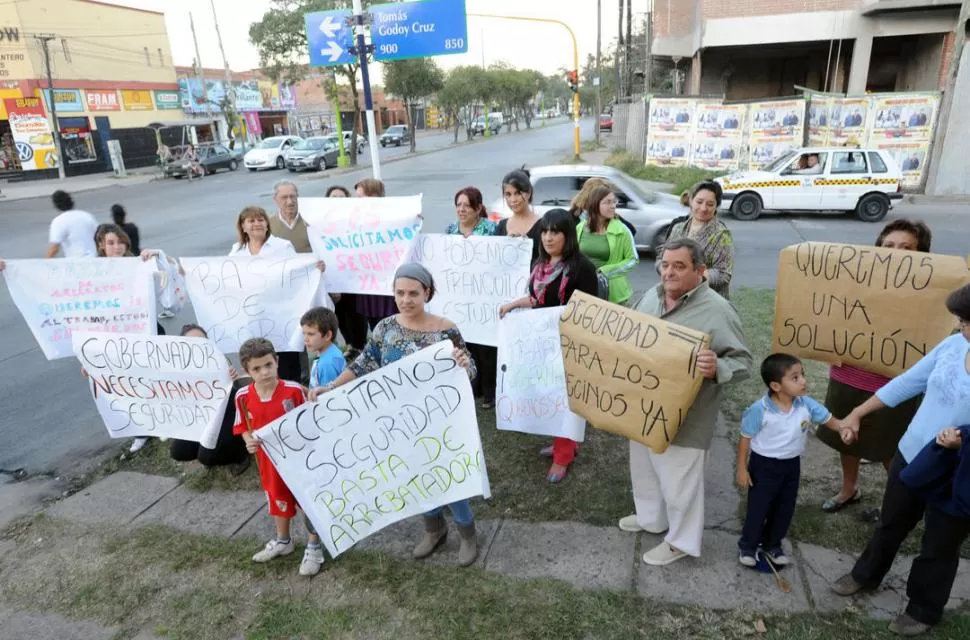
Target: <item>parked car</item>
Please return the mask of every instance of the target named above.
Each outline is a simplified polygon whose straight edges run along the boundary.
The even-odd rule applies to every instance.
[[[600,115],[599,120],[599,126],[601,131],[607,131],[612,132],[613,120],[612,115],[605,113]]]
[[[839,147],[793,148],[757,171],[739,171],[717,179],[724,191],[723,204],[736,219],[749,221],[757,219],[764,210],[821,212],[826,211],[853,212],[861,221],[880,222],[892,207],[892,201],[903,199],[900,170],[893,157],[886,150]]]
[[[266,138],[245,154],[244,161],[245,167],[251,171],[267,168],[283,169],[285,165],[286,155],[294,145],[303,139],[297,136],[284,135]]]
[[[212,175],[220,169],[235,171],[239,163],[238,156],[225,145],[214,143],[196,145],[196,152],[201,166],[205,175]],[[182,178],[188,175],[189,163],[180,157],[188,149],[187,145],[172,149],[173,159],[164,165],[163,172],[166,177]]]
[[[336,166],[339,153],[339,149],[335,138],[327,136],[319,136],[305,139],[295,144],[286,156],[286,165],[290,172],[294,172],[308,169],[317,170],[326,169],[332,166]]]
[[[687,209],[681,205],[678,196],[653,192],[641,182],[612,167],[591,165],[556,165],[530,168],[531,180],[534,191],[533,206],[539,216],[550,209],[559,207],[568,209],[574,196],[578,193],[587,180],[593,177],[604,178],[616,187],[617,213],[637,229],[634,240],[638,251],[653,251],[665,240],[668,228],[674,220],[687,214]],[[489,206],[489,218],[496,222],[512,215],[502,197]]]
[[[410,142],[410,133],[406,125],[395,125],[390,127],[380,136],[379,140],[382,147],[390,145],[399,146],[406,142]]]
[[[488,120],[487,125],[492,135],[498,135],[504,122],[504,118],[500,112],[488,114]],[[471,133],[473,138],[476,135],[484,135],[486,126],[486,121],[484,116],[480,116],[474,120],[471,126]]]

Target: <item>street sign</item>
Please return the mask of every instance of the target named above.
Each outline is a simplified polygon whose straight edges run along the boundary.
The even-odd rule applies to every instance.
[[[356,56],[349,53],[348,48],[352,47],[353,33],[347,22],[351,15],[351,10],[334,10],[336,11],[317,12],[305,14],[305,25],[311,66],[334,66],[356,62]]]
[[[371,6],[371,39],[374,46],[375,59],[381,61],[428,57],[440,55],[466,53],[468,46],[465,0],[426,0],[417,2],[395,3]]]

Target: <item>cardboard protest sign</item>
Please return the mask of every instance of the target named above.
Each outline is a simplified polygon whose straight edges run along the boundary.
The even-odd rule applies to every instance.
[[[204,338],[73,332],[73,351],[88,376],[89,386],[97,408],[112,438],[144,436],[167,437],[198,442],[208,449],[215,449],[232,386],[227,360],[212,341]]]
[[[331,555],[336,556],[364,538],[396,522],[446,504],[480,495],[491,496],[476,417],[474,399],[467,373],[452,358],[453,344],[443,341],[321,396],[317,403],[306,403],[253,433],[315,527]]]
[[[71,335],[76,331],[90,331],[152,335],[156,333],[154,262],[144,262],[139,258],[107,258],[102,257],[40,260],[8,260],[3,274],[12,298],[48,360],[73,356]]]
[[[221,351],[228,353],[238,352],[239,346],[249,338],[260,337],[270,339],[277,351],[305,351],[299,320],[303,313],[313,306],[319,294],[321,275],[316,266],[317,259],[309,254],[285,257],[240,256],[205,258],[182,258],[181,262],[186,272],[185,282],[198,321]]]
[[[772,343],[772,350],[835,364],[849,364],[874,373],[893,377],[909,368],[952,332],[953,320],[944,305],[946,295],[970,281],[966,263],[961,257],[864,246],[814,242],[808,242],[787,247],[780,252]]]
[[[496,425],[498,429],[555,437],[564,437],[582,443],[585,435],[585,420],[570,411],[566,390],[566,381],[560,342],[559,325],[564,306],[513,312],[506,315],[498,324],[497,376],[495,402],[496,412]]]
[[[501,305],[524,296],[527,290],[532,248],[532,241],[527,238],[480,236],[464,237],[460,235],[426,234],[418,237],[412,259],[423,264],[434,276],[436,288],[435,294],[428,306],[430,312],[446,317],[456,324],[467,342],[497,347],[498,310]]]
[[[394,273],[401,264],[408,260],[422,226],[422,195],[404,197],[370,198],[299,198],[300,215],[308,225],[308,236],[315,255],[327,264],[325,276],[328,291],[335,293],[356,293],[392,295],[392,282]]]
[[[676,435],[703,382],[696,365],[697,353],[708,347],[710,340],[706,334],[610,303],[578,291],[571,296],[560,320],[561,345],[570,410],[586,418],[592,426],[642,443],[658,454],[664,452]]]

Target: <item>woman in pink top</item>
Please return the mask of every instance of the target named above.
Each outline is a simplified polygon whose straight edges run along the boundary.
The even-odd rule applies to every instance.
[[[860,464],[863,459],[882,463],[887,470],[901,437],[908,427],[919,405],[921,397],[916,397],[893,408],[886,407],[871,414],[863,420],[858,440],[849,446],[843,443],[837,432],[825,433],[831,430],[820,429],[817,434],[820,440],[840,452],[843,480],[840,492],[826,500],[822,506],[823,511],[833,513],[862,499],[858,484]],[[843,418],[889,381],[886,377],[849,365],[831,366],[825,404],[838,418]],[[924,222],[899,219],[891,222],[884,227],[877,238],[875,246],[904,250],[930,252],[931,232]],[[865,513],[865,519],[878,519],[877,509],[875,514]]]

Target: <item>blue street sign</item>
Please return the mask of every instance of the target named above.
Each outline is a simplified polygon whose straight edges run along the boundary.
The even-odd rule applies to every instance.
[[[311,66],[334,66],[356,62],[356,57],[348,52],[353,42],[353,33],[347,22],[351,15],[351,10],[334,10],[336,11],[317,12],[305,14],[305,25]]]
[[[417,2],[396,3],[371,6],[371,39],[374,46],[375,59],[380,61],[427,57],[439,55],[467,53],[468,45],[465,0],[426,0]]]

